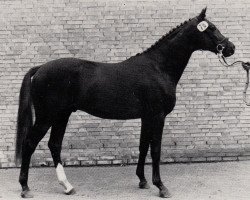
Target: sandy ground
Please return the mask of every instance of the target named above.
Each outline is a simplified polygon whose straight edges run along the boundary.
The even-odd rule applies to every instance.
[[[148,199],[157,200],[161,199],[158,195],[158,189],[152,185],[151,178],[151,165],[146,165],[146,175],[150,184],[151,189],[138,189],[138,180],[135,174],[136,166],[114,167],[67,167],[65,170],[69,180],[75,188],[78,193],[70,196],[63,194],[63,188],[58,184],[54,168],[31,168],[30,173],[29,184],[35,196],[33,200],[76,200],[80,199],[87,200],[144,200]],[[171,200],[250,200],[250,161],[243,161],[239,162],[209,163],[181,164],[161,165],[162,180],[163,180],[173,196]],[[20,194],[20,186],[18,180],[19,169],[0,169],[0,200],[12,200],[21,199]]]

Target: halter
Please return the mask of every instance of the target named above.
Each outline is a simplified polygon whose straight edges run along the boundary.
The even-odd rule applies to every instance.
[[[245,87],[243,91],[243,99],[244,103],[248,106],[250,106],[250,102],[247,102],[246,97],[247,90],[249,85],[249,74],[250,66],[250,62],[244,62],[240,60],[234,62],[230,64],[228,64],[222,52],[225,47],[221,44],[219,43],[216,47],[216,48],[218,52],[218,55],[217,53],[220,62],[223,66],[228,67],[232,66],[238,63],[240,63],[245,71],[246,71],[246,78]],[[228,38],[224,38],[221,42],[225,40],[225,39],[229,39]]]
[[[225,41],[226,41],[230,40],[226,37],[217,43],[216,44],[216,51],[217,49],[218,53],[222,53],[223,49],[225,48],[222,43]]]

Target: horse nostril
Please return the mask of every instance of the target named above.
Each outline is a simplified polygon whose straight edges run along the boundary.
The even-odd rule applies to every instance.
[[[233,53],[235,50],[235,45],[233,45],[232,47]]]
[[[230,52],[229,51],[230,56],[234,54],[235,50],[235,48],[232,48]]]
[[[235,50],[235,46],[233,46],[232,49],[232,54],[234,54]]]

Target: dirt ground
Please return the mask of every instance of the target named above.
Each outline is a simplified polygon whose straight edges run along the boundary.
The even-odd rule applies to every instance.
[[[63,188],[58,184],[54,168],[31,168],[30,171],[29,185],[35,195],[34,200],[99,200],[159,200],[158,193],[158,189],[152,185],[151,178],[151,166],[147,164],[145,172],[151,187],[143,190],[138,188],[138,180],[135,174],[136,166],[114,167],[69,167],[65,168],[68,179],[75,188],[77,193],[74,195],[68,196],[63,193]],[[172,195],[171,200],[250,200],[250,161],[242,161],[240,162],[206,163],[180,164],[169,164],[161,165],[161,170],[162,178]],[[0,169],[0,200],[12,200],[21,199],[20,194],[20,186],[18,180],[19,169]]]

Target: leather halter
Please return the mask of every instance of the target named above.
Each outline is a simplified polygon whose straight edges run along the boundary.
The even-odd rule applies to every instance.
[[[223,44],[224,41],[228,41],[230,39],[226,37],[220,41],[217,43],[216,42],[217,46],[216,44],[216,49],[220,55],[221,53],[222,55],[222,52],[225,47]]]

